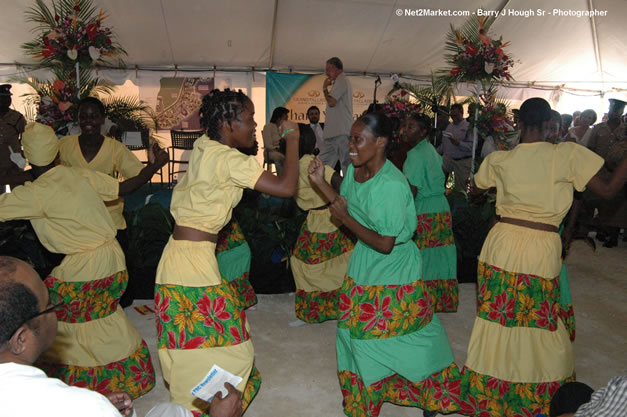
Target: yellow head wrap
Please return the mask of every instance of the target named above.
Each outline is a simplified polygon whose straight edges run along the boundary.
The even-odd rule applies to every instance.
[[[30,164],[42,167],[48,165],[55,160],[59,150],[59,140],[51,127],[35,122],[27,125],[22,136],[22,144],[25,156]]]

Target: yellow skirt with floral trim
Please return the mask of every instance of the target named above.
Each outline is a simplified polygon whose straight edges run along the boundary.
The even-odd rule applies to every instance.
[[[298,319],[311,323],[316,323],[338,319],[339,289],[342,285],[354,246],[354,240],[341,231],[338,225],[331,215],[329,209],[322,210],[310,210],[307,218],[302,227],[290,260],[293,275],[296,286],[295,311]]]
[[[114,391],[125,391],[135,399],[154,388],[155,374],[147,346],[118,303],[127,286],[128,275],[124,265],[124,256],[117,240],[111,240],[96,249],[66,256],[60,265],[55,268],[45,282],[51,293],[55,293],[65,303],[55,311],[59,320],[57,334],[53,346],[39,358],[39,365],[52,377],[58,378],[70,385],[88,388],[104,394]],[[95,279],[84,281],[87,276]]]
[[[215,254],[216,244],[209,242],[178,241],[170,238],[161,258],[157,272],[155,302],[159,356],[164,378],[169,384],[171,401],[181,404],[199,415],[208,410],[208,404],[193,397],[190,392],[206,375],[214,364],[242,378],[242,382],[235,388],[245,393],[245,409],[259,389],[261,379],[254,367],[254,350],[245,313],[240,304],[237,293],[229,283],[221,278]]]
[[[560,294],[561,242],[558,234],[498,222],[489,233],[479,258],[478,279],[478,311],[469,345],[466,365],[463,371],[462,388],[462,414],[479,415],[483,412],[493,416],[501,416],[517,414],[528,415],[547,413],[552,394],[564,383],[574,379],[574,359],[568,333],[560,315]]]

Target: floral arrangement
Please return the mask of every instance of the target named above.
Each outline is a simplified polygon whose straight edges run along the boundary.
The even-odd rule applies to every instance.
[[[508,140],[516,133],[513,128],[512,123],[508,118],[506,104],[495,102],[494,95],[489,92],[479,95],[479,103],[470,104],[472,106],[478,106],[478,117],[474,119],[474,110],[470,111],[471,116],[469,120],[469,129],[473,129],[476,125],[479,135],[484,138],[492,137],[498,150],[508,150],[512,147]]]
[[[509,42],[503,42],[502,37],[493,40],[488,34],[488,28],[492,21],[487,24],[484,18],[473,19],[465,25],[462,29],[458,30],[451,25],[451,32],[447,35],[446,49],[451,52],[444,57],[452,68],[440,72],[454,82],[465,81],[512,79],[510,71],[515,62],[510,55],[505,53],[504,48],[508,46]]]
[[[422,107],[420,103],[416,103],[407,101],[402,99],[392,98],[383,105],[383,111],[385,115],[391,118],[395,117],[402,121],[410,114],[415,113],[419,113],[422,111]],[[405,90],[401,90],[400,96],[404,96],[410,94]]]
[[[78,62],[81,67],[88,67],[96,63],[104,63],[106,58],[127,53],[115,42],[111,29],[102,24],[107,15],[101,10],[97,13],[90,0],[60,0],[52,2],[53,12],[41,0],[37,0],[37,6],[26,11],[27,21],[37,23],[39,34],[34,41],[23,44],[22,48],[30,55],[41,60],[39,65],[47,67],[60,64],[70,68]]]
[[[127,53],[116,43],[111,29],[102,25],[107,16],[102,10],[98,11],[93,5],[93,0],[52,0],[52,8],[48,7],[43,0],[35,0],[35,5],[26,11],[26,22],[37,23],[35,40],[22,45],[23,50],[40,61],[37,67],[49,69],[54,76],[54,81],[40,80],[33,77],[19,77],[16,81],[28,84],[37,92],[26,99],[37,111],[36,120],[52,127],[59,136],[68,134],[78,119],[78,104],[81,99],[90,96],[105,96],[113,93],[113,84],[92,75],[96,63],[107,64],[106,61],[118,55],[117,66],[125,65],[119,57]],[[137,99],[132,97],[103,100],[108,117],[121,128],[127,130],[144,130],[156,120],[151,110]]]
[[[39,91],[39,103],[38,108],[37,121],[50,126],[57,132],[74,120],[74,110],[70,108],[74,105],[75,93],[73,87],[60,80],[55,80],[49,88]]]

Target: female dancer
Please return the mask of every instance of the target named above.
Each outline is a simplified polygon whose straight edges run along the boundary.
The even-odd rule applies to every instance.
[[[66,136],[60,139],[59,146],[59,154],[62,165],[86,168],[112,176],[118,173],[125,179],[138,177],[139,185],[145,184],[156,172],[152,167],[146,166],[122,143],[110,137],[101,135],[101,129],[105,119],[105,108],[102,102],[94,97],[88,97],[81,100],[79,104],[79,124],[81,128],[81,134]],[[107,203],[107,207],[117,228],[121,230],[126,229],[126,223],[123,214],[123,198]]]
[[[627,159],[607,185],[597,174],[604,160],[584,147],[571,142],[556,145],[546,142],[551,114],[549,103],[539,97],[524,102],[520,110],[521,142],[514,150],[492,153],[484,161],[475,177],[476,192],[493,187],[497,189],[496,207],[500,220],[490,231],[480,254],[478,272],[478,312],[469,344],[466,366],[463,371],[462,389],[463,395],[462,413],[472,415],[534,415],[548,412],[551,397],[562,383],[574,380],[574,358],[567,330],[560,316],[560,295],[561,243],[557,228],[571,206],[574,190],[583,191],[585,187],[605,198],[609,198],[624,185],[627,174]]]
[[[318,157],[311,163],[309,170],[312,181],[331,202],[331,213],[355,234],[358,238],[341,291],[337,339],[338,374],[344,400],[344,413],[348,416],[378,416],[383,402],[423,408],[426,415],[434,415],[438,411],[449,413],[459,410],[460,378],[446,334],[433,310],[427,291],[421,277],[422,265],[420,253],[412,238],[417,226],[415,206],[406,178],[386,157],[386,148],[392,134],[391,121],[383,115],[372,113],[360,117],[352,126],[349,147],[351,162],[341,187],[340,197],[324,179],[324,167]]]
[[[277,177],[264,170],[253,156],[245,155],[235,148],[251,147],[255,140],[254,106],[251,100],[240,91],[227,90],[215,90],[204,97],[201,109],[201,121],[207,133],[196,140],[190,159],[188,172],[173,190],[171,212],[176,222],[173,234],[165,248],[157,271],[155,303],[156,307],[159,356],[164,377],[169,384],[171,400],[190,408],[198,416],[207,409],[207,404],[193,398],[189,391],[203,379],[214,364],[243,379],[237,388],[243,393],[243,408],[247,407],[259,388],[260,376],[253,365],[254,351],[245,314],[231,285],[221,277],[215,255],[218,233],[230,220],[233,208],[241,199],[244,187],[287,198],[295,192],[298,176],[298,131],[295,123],[285,122],[282,126],[286,134],[287,148],[284,175]]]
[[[319,190],[313,186],[308,173],[308,167],[313,159],[316,137],[310,129],[302,132],[300,139],[299,181],[295,199],[300,208],[309,211],[296,242],[290,262],[296,286],[295,310],[297,318],[307,323],[316,323],[338,319],[339,293],[354,246],[353,240],[340,229],[341,223],[331,215],[328,202]],[[324,178],[338,189],[342,178],[330,166],[324,166]]]
[[[425,115],[414,113],[408,117],[403,126],[402,138],[412,147],[403,166],[403,173],[407,176],[414,198],[418,222],[415,239],[423,261],[423,279],[431,296],[432,302],[436,312],[456,312],[458,304],[457,257],[452,228],[450,208],[445,196],[445,183],[441,157],[426,138],[431,126],[431,120]]]
[[[59,141],[50,127],[35,123],[27,125],[22,141],[25,154],[33,168],[34,181],[3,195],[0,201],[0,221],[18,218],[29,219],[41,242],[50,252],[66,254],[61,264],[55,267],[45,281],[57,305],[58,329],[54,345],[40,357],[38,365],[47,371],[49,376],[61,379],[70,385],[85,387],[103,393],[122,390],[135,398],[147,393],[154,385],[154,373],[147,346],[126,316],[119,302],[128,280],[124,254],[115,238],[116,228],[103,203],[133,191],[133,179],[122,183],[104,174],[84,169],[58,165]],[[167,154],[162,151],[155,158],[151,155],[151,168],[159,169],[167,160]]]

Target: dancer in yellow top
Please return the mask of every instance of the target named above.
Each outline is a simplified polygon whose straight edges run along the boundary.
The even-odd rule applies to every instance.
[[[314,158],[315,138],[312,131],[305,130],[301,135],[299,146],[300,159],[298,188],[294,198],[301,209],[309,211],[296,242],[290,261],[296,287],[295,312],[299,321],[289,324],[315,323],[339,319],[339,293],[355,243],[354,238],[340,229],[341,223],[330,213],[328,201],[320,191],[310,182],[308,167]],[[324,166],[324,179],[339,191],[341,177],[330,166]]]
[[[137,176],[141,177],[141,184],[146,183],[155,173],[151,166],[146,166],[122,143],[110,137],[101,135],[101,128],[104,123],[105,113],[105,106],[96,97],[88,97],[81,100],[79,107],[79,122],[81,129],[81,134],[62,137],[59,143],[59,152],[61,164],[65,165],[90,169],[112,176],[119,174],[126,180]],[[126,229],[126,223],[123,214],[123,198],[119,199],[107,203],[107,207],[113,219],[116,228],[121,230]],[[157,151],[156,147],[153,151]]]
[[[475,177],[476,192],[497,187],[496,210],[501,219],[489,232],[479,257],[478,276],[478,310],[469,344],[462,382],[462,414],[499,416],[548,414],[550,399],[560,385],[575,378],[573,352],[566,327],[560,315],[560,276],[562,247],[558,227],[571,206],[574,190],[582,191],[586,188],[605,198],[609,198],[624,186],[627,175],[627,159],[607,184],[597,174],[605,161],[586,148],[571,142],[556,144],[546,142],[551,114],[549,103],[539,97],[525,100],[520,109],[521,141],[513,150],[492,152],[483,162]]]
[[[214,364],[244,379],[237,388],[243,392],[244,409],[249,404],[259,387],[260,377],[253,365],[254,351],[245,315],[230,284],[221,278],[215,254],[218,233],[230,220],[233,208],[241,199],[244,187],[279,196],[288,197],[295,193],[298,177],[298,130],[296,124],[285,121],[281,127],[287,142],[286,159],[282,176],[276,177],[262,168],[254,157],[245,155],[236,149],[253,146],[255,137],[254,107],[252,101],[240,91],[226,91],[215,90],[203,98],[201,121],[207,133],[196,140],[189,162],[188,172],[173,190],[171,212],[176,222],[173,234],[166,246],[158,267],[155,298],[159,355],[164,377],[169,384],[172,401],[186,406],[199,415],[207,409],[207,404],[193,397],[189,391],[203,379]]]
[[[66,254],[61,264],[54,268],[45,283],[55,297],[55,303],[63,303],[56,311],[59,321],[58,330],[54,345],[40,357],[40,364],[51,377],[56,377],[69,384],[89,388],[102,393],[125,391],[135,398],[149,391],[154,385],[154,372],[147,347],[118,304],[128,279],[124,255],[115,237],[116,229],[103,203],[133,191],[138,185],[138,181],[132,179],[122,183],[106,175],[85,169],[58,166],[58,140],[50,127],[34,123],[28,125],[23,136],[24,153],[32,166],[33,175],[36,179],[0,197],[0,221],[15,219],[29,219],[41,243],[51,252]],[[162,150],[153,164],[162,166],[167,160],[167,155]]]

